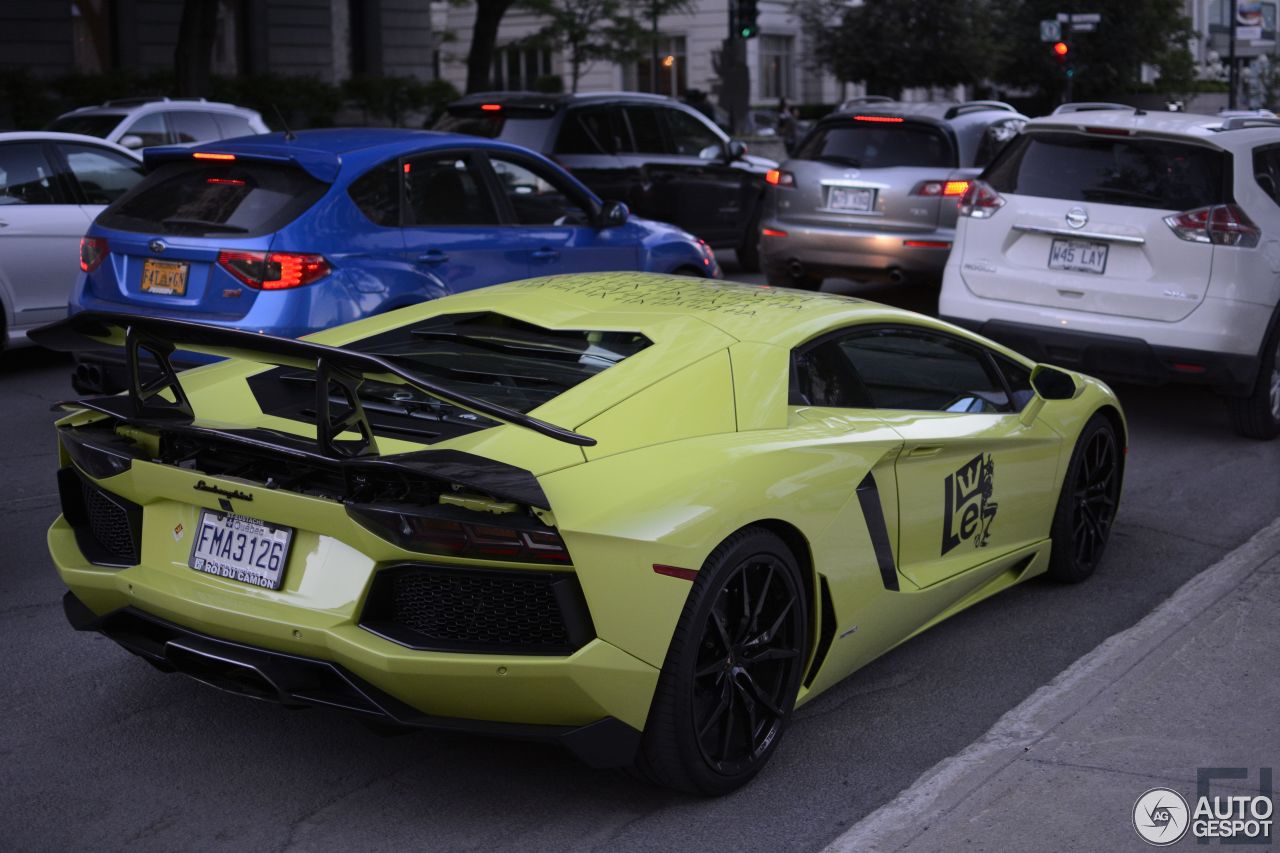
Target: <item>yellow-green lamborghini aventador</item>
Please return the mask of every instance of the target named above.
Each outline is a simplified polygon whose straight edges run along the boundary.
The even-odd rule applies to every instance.
[[[611,273],[531,279],[432,301],[293,341],[195,323],[136,316],[81,314],[32,335],[57,350],[125,346],[133,378],[128,393],[68,403],[59,430],[61,513],[47,536],[73,626],[101,632],[155,665],[236,691],[293,704],[337,707],[395,725],[557,739],[594,766],[632,765],[659,783],[694,792],[720,794],[749,781],[777,747],[791,710],[903,640],[993,593],[1041,572],[1067,582],[1086,578],[1099,562],[1120,497],[1126,430],[1120,407],[1108,387],[1088,377],[1034,364],[1003,347],[945,323],[853,298],[647,274]],[[174,348],[226,359],[176,376],[168,361]]]

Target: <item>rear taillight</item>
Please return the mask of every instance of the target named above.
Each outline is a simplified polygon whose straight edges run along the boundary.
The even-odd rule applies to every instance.
[[[330,273],[331,267],[322,255],[294,253],[271,253],[247,251],[223,250],[218,255],[217,263],[240,282],[254,289],[271,290],[287,289],[310,284]]]
[[[771,169],[766,172],[765,177],[766,183],[774,186],[791,188],[795,186],[794,175],[789,172],[776,169]]]
[[[496,515],[494,523],[400,511],[386,507],[353,504],[348,507],[348,513],[378,535],[407,550],[424,553],[478,559],[566,565],[570,563],[569,553],[560,535],[553,528],[538,528],[530,524],[506,525]]]
[[[974,218],[990,218],[1000,208],[1005,204],[1005,200],[988,184],[982,181],[973,181],[961,197],[958,206],[958,211],[962,215]]]
[[[105,238],[85,236],[80,240],[80,267],[83,272],[90,273],[99,267],[108,254],[108,244]]]
[[[1246,248],[1257,247],[1262,232],[1237,204],[1208,206],[1165,217],[1164,221],[1179,238],[1187,241]]]
[[[961,197],[967,192],[971,184],[969,180],[927,180],[919,183],[912,189],[911,194],[916,196],[937,197]]]

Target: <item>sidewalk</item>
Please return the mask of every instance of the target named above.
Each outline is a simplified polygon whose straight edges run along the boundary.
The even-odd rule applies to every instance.
[[[1218,563],[1196,576],[1142,621],[1100,645],[999,720],[989,732],[965,750],[930,769],[908,789],[834,840],[825,853],[889,853],[895,851],[991,851],[995,853],[1039,853],[1043,851],[1151,851],[1133,826],[1136,800],[1151,788],[1165,787],[1180,794],[1195,813],[1198,768],[1246,768],[1246,778],[1213,780],[1212,794],[1257,796],[1260,768],[1275,768],[1274,783],[1280,789],[1280,522],[1279,518]],[[1171,850],[1215,850],[1222,841],[1196,840],[1189,831]],[[1273,814],[1273,845],[1228,846],[1243,853],[1280,848],[1280,815]]]

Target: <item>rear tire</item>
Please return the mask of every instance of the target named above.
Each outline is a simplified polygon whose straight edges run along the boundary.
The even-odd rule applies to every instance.
[[[799,564],[783,540],[760,528],[746,528],[727,539],[707,559],[692,586],[662,669],[634,770],[659,785],[701,795],[722,795],[743,786],[760,771],[777,747],[793,709],[807,655],[809,619]]]
[[[1078,583],[1091,575],[1101,560],[1118,506],[1121,476],[1121,450],[1115,429],[1105,415],[1098,413],[1087,422],[1078,439],[1067,469],[1051,529],[1052,547],[1047,576],[1064,583]]]
[[[1251,395],[1240,397],[1230,397],[1227,401],[1234,429],[1240,436],[1262,440],[1271,440],[1280,435],[1280,317],[1273,324],[1272,329],[1264,345],[1259,371]]]

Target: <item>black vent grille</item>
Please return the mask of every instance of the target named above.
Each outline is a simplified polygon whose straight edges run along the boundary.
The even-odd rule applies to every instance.
[[[361,622],[365,628],[404,645],[421,649],[554,655],[571,653],[595,636],[576,575],[565,573],[457,569],[422,565],[404,565],[382,570],[375,579]]]
[[[72,467],[60,469],[58,476],[63,515],[74,530],[79,548],[91,563],[112,566],[132,566],[140,563],[140,550],[142,511],[140,506],[99,487]]]

